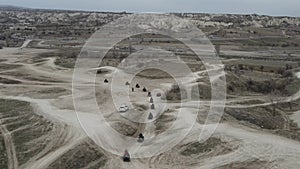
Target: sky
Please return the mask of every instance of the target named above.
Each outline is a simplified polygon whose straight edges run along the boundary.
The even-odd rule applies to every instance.
[[[139,13],[148,12],[186,12],[209,13],[220,13],[225,14],[229,13],[234,14],[258,14],[280,16],[296,16],[300,17],[300,0],[0,0],[0,5],[11,5],[25,7],[36,8],[59,9],[103,11],[102,12],[110,11],[113,12],[135,12]]]

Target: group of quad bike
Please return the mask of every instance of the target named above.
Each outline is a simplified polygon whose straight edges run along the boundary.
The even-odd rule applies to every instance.
[[[129,150],[125,150],[123,157],[123,161],[126,162],[130,162],[131,161],[129,152],[127,151]],[[140,133],[137,141],[141,143],[144,141],[144,137],[142,133]]]
[[[128,151],[129,150],[125,150],[123,157],[123,161],[126,162],[130,162],[131,160],[130,155]],[[150,99],[150,103],[152,103],[151,108],[151,109],[155,109],[154,106],[153,102],[153,98],[151,96],[151,92],[149,92],[147,90],[145,86],[143,89],[143,92],[148,92],[148,93],[148,97],[152,98]],[[140,133],[137,141],[141,143],[144,141],[144,135],[141,133]],[[148,117],[149,120],[152,120],[153,119],[153,115],[151,112]],[[106,78],[104,81],[104,83],[108,83],[109,82]],[[140,88],[139,84],[136,84],[135,88],[136,86],[136,88]],[[160,92],[158,95],[157,93],[157,97],[160,97],[161,96]],[[129,82],[126,82],[126,85],[130,85]],[[134,92],[134,88],[132,88],[132,92]]]

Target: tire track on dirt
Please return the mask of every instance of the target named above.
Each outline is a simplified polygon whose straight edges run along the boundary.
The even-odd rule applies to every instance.
[[[2,123],[2,121],[0,118],[0,131],[3,135],[4,140],[7,153],[8,165],[8,169],[17,169],[18,167],[18,161],[17,159],[15,147],[13,142],[11,134],[7,129]]]

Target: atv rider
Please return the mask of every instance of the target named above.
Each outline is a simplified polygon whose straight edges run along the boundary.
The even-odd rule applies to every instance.
[[[144,141],[144,137],[142,133],[140,133],[138,138],[138,142],[143,142]]]
[[[123,161],[126,162],[130,162],[130,155],[128,151],[129,150],[125,150],[123,157]]]

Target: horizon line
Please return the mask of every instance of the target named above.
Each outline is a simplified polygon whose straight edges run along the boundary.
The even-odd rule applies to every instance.
[[[276,15],[257,13],[221,13],[211,12],[189,11],[173,11],[165,12],[149,11],[141,12],[137,11],[115,10],[97,10],[89,9],[91,10],[82,9],[62,8],[56,8],[36,7],[32,7],[18,6],[14,5],[0,4],[0,7],[14,8],[18,9],[31,10],[46,10],[53,11],[58,10],[56,11],[83,12],[90,12],[109,13],[123,13],[132,14],[137,13],[135,14],[142,13],[149,13],[168,14],[173,14],[171,13],[178,14],[202,14],[221,15],[256,15],[261,16],[280,17],[284,17],[299,18],[300,16],[284,15]]]

